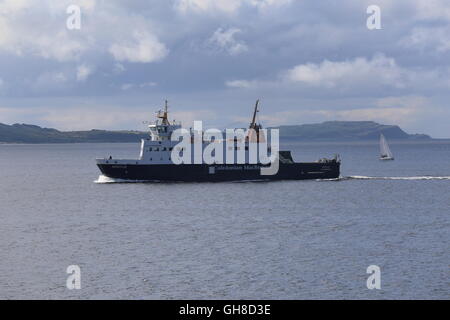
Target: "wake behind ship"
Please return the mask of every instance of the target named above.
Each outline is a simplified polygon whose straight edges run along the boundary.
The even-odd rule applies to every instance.
[[[177,146],[180,141],[172,141],[171,136],[176,130],[181,129],[181,124],[168,120],[168,109],[166,100],[165,110],[158,112],[156,122],[148,126],[150,131],[149,137],[141,141],[140,157],[136,159],[116,159],[110,158],[96,159],[97,165],[104,176],[113,179],[118,179],[126,181],[138,181],[142,182],[161,181],[188,182],[252,181],[265,180],[294,180],[317,179],[334,179],[340,176],[340,161],[337,155],[332,159],[323,158],[315,162],[294,162],[290,151],[280,151],[275,155],[277,163],[277,171],[272,174],[261,174],[262,170],[267,170],[272,164],[266,164],[258,158],[256,163],[251,160],[249,143],[263,141],[267,138],[263,135],[262,125],[256,123],[256,117],[258,110],[258,102],[256,103],[251,123],[244,140],[235,138],[223,144],[223,153],[233,151],[233,163],[225,162],[208,163],[203,160],[199,163],[187,163],[175,164],[172,157],[174,151],[182,153],[187,151]],[[201,150],[218,141],[206,141],[201,138]],[[194,149],[195,142],[194,134],[191,129],[190,148]],[[244,161],[237,161],[239,151]],[[269,145],[267,152],[271,149]]]

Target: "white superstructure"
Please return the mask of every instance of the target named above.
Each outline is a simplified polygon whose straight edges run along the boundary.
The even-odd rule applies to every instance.
[[[164,110],[157,113],[157,120],[148,126],[150,133],[149,137],[141,140],[140,154],[138,159],[113,159],[112,157],[105,159],[97,159],[97,164],[115,164],[119,165],[136,164],[142,165],[173,164],[172,157],[172,151],[176,148],[176,152],[180,153],[184,152],[183,147],[177,146],[180,141],[171,141],[172,132],[182,128],[181,123],[173,121],[169,121],[167,101]],[[259,132],[260,126],[255,124],[255,117],[257,110],[257,105],[256,105],[250,133],[257,131],[256,135],[249,134],[248,136],[226,140],[222,139],[211,142],[205,140],[203,136],[203,132],[188,131],[190,138],[190,144],[191,164],[200,164],[194,160],[195,144],[199,145],[201,154],[209,144],[220,142],[222,144],[223,162],[217,162],[217,164],[228,162],[231,156],[233,163],[259,163],[259,154],[256,155],[256,160],[251,161],[249,154],[249,141],[256,143],[258,139],[265,142],[265,140]],[[205,163],[202,158],[201,163]],[[268,151],[267,145],[264,145]]]

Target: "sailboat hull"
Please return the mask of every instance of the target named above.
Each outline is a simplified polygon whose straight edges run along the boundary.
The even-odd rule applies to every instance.
[[[380,157],[379,160],[394,160],[394,157]]]

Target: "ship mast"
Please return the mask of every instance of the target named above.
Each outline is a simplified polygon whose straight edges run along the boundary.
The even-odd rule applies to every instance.
[[[259,98],[256,102],[253,114],[252,120],[249,127],[249,133],[247,137],[246,136],[246,141],[254,141],[259,142],[264,140],[264,137],[260,136],[260,130],[262,127],[261,125],[256,123],[256,117],[258,112],[259,112],[258,108],[259,104]]]
[[[164,125],[169,125],[168,114],[168,102],[166,99],[165,102],[164,112],[160,111],[158,112],[157,117],[163,120],[160,122]]]
[[[252,122],[250,123],[250,127],[248,128],[253,129],[257,130],[258,129],[256,123],[256,117],[258,110],[259,98],[256,102],[253,115]]]

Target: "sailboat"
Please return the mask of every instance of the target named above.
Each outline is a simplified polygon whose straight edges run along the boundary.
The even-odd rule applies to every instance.
[[[380,137],[380,160],[394,160],[393,154],[392,153],[383,134],[381,134]]]

